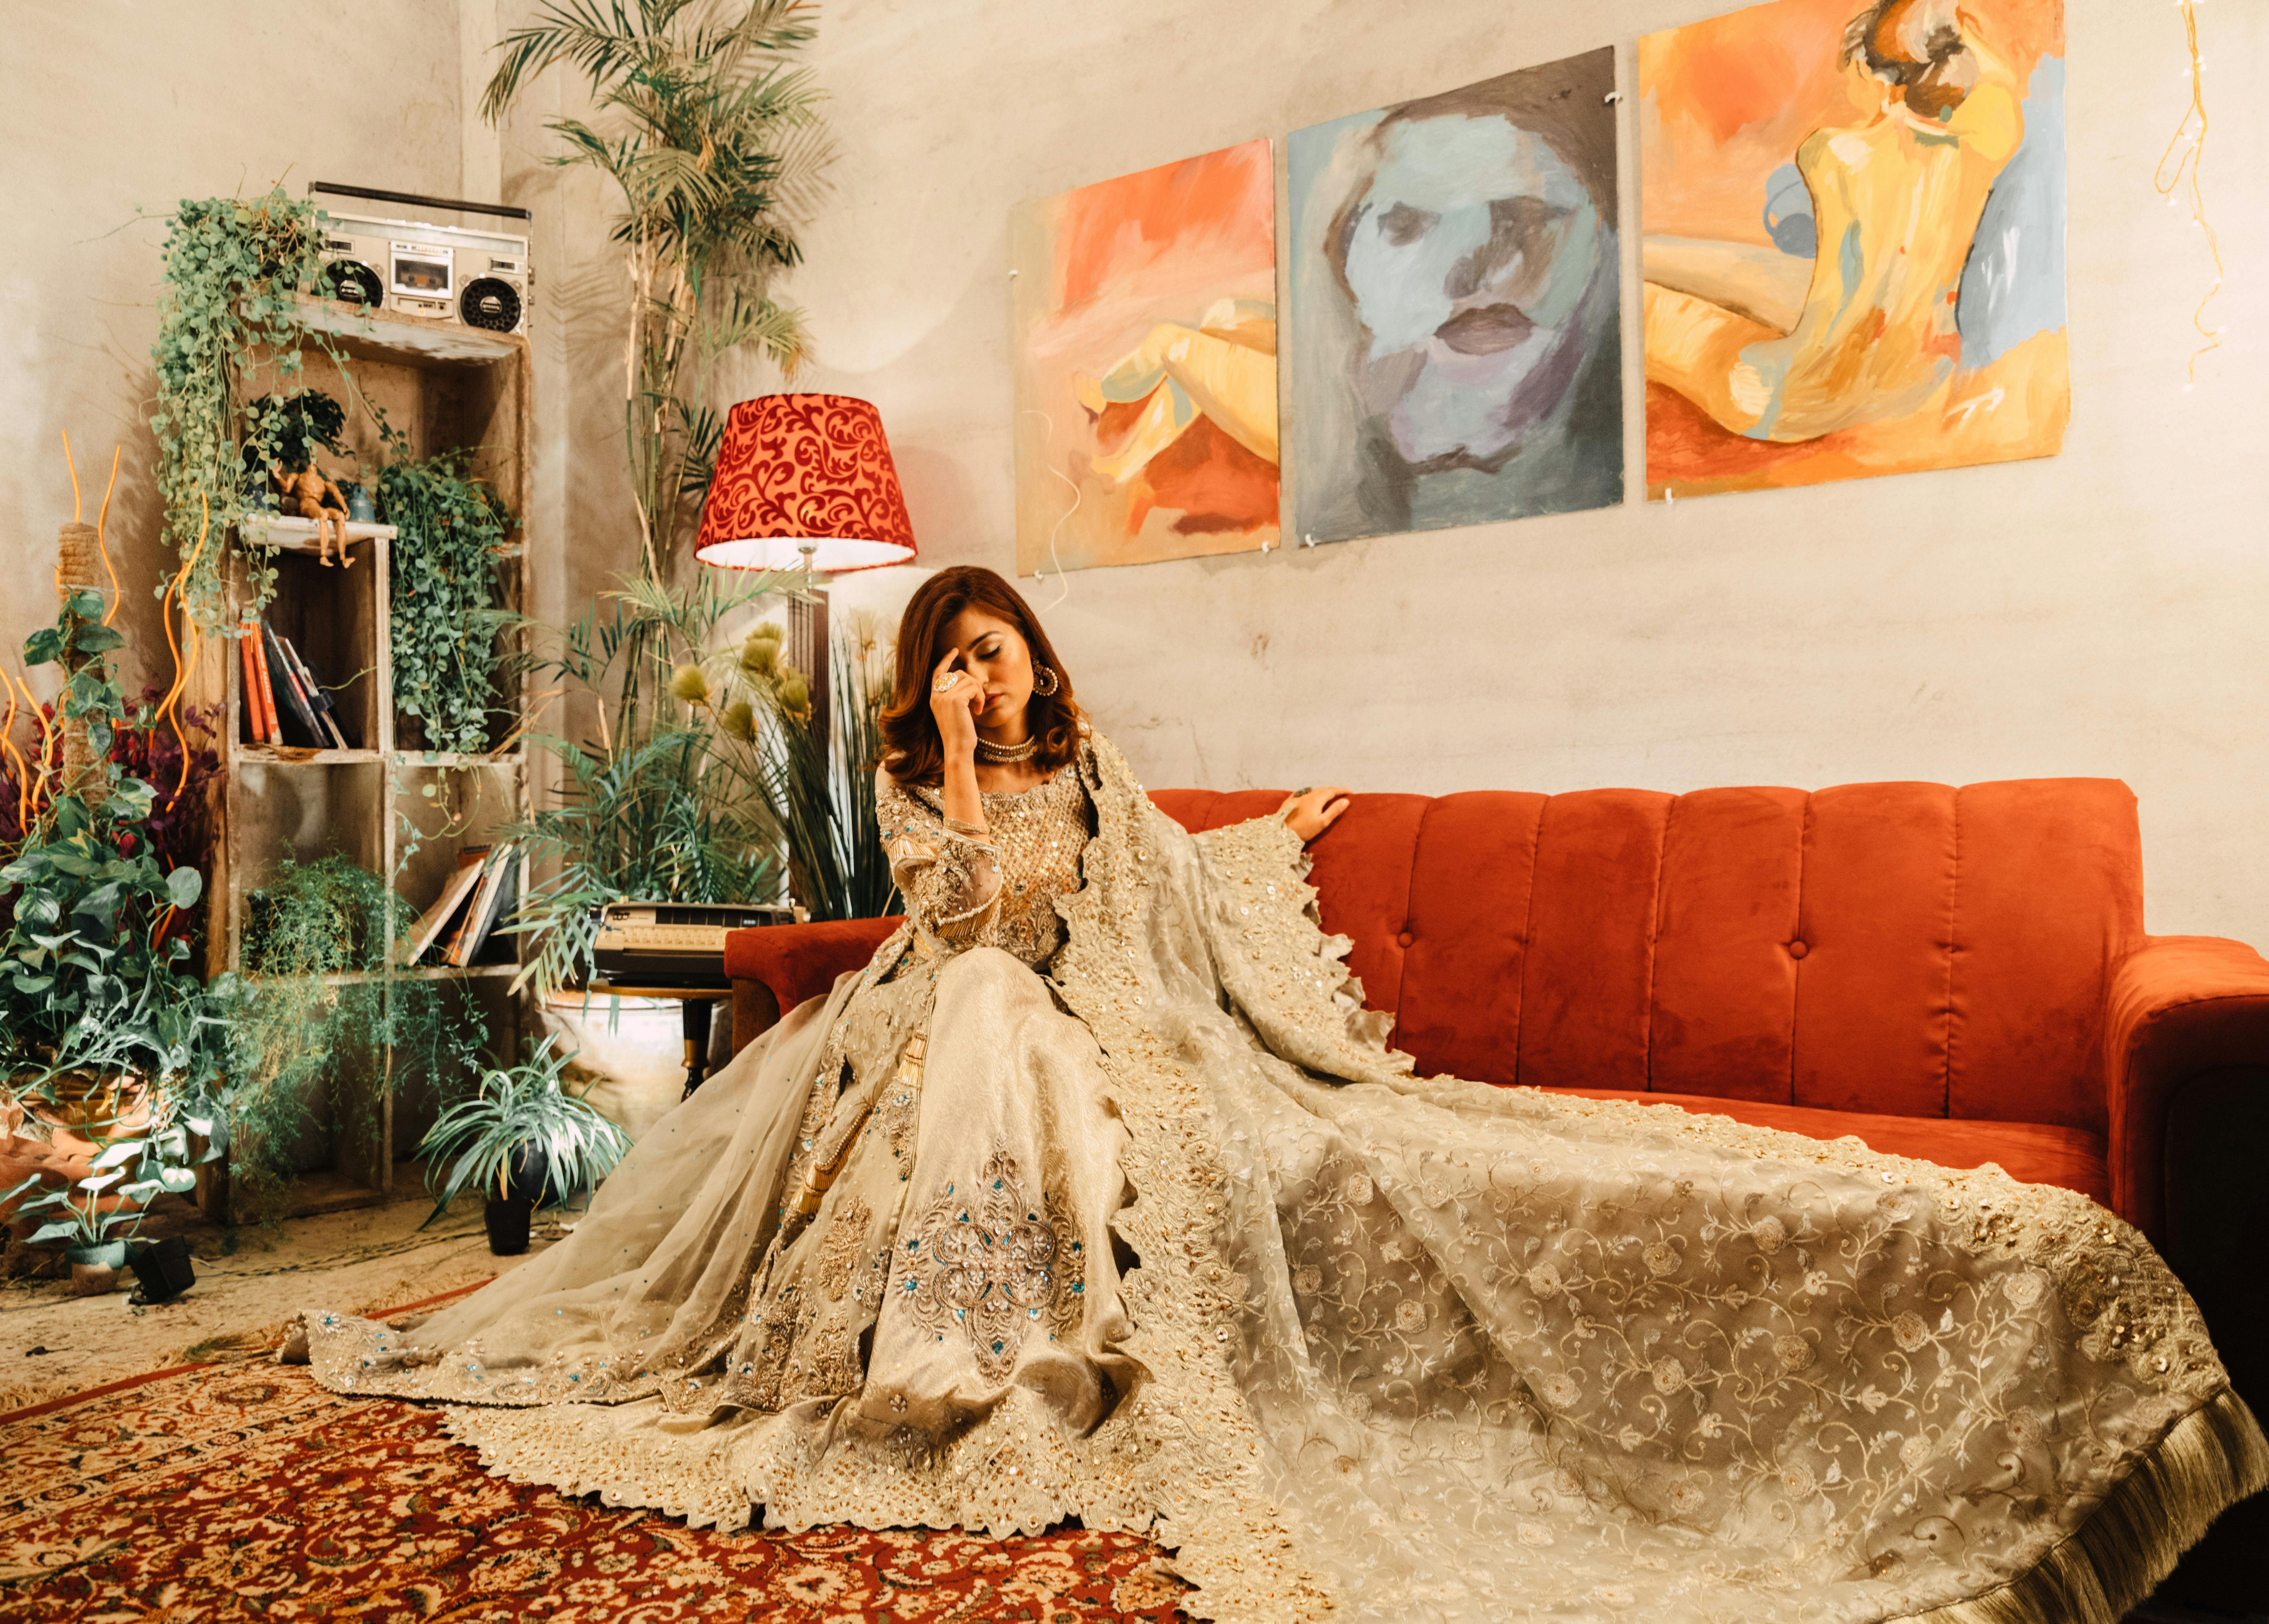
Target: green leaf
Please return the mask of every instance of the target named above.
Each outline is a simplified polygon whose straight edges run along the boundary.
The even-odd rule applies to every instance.
[[[106,653],[123,646],[127,640],[124,634],[115,628],[98,624],[81,627],[72,635],[71,641],[75,652],[85,654]],[[100,598],[96,596],[96,613],[100,614]]]
[[[26,665],[35,667],[62,659],[65,650],[63,633],[56,628],[49,627],[35,631],[26,640],[24,656]]]
[[[80,1232],[80,1226],[73,1221],[55,1221],[42,1225],[28,1237],[29,1242],[35,1244],[47,1241],[76,1237]]]
[[[203,894],[203,879],[202,874],[195,868],[184,867],[173,869],[166,878],[166,889],[168,899],[174,907],[185,910],[193,906]]]

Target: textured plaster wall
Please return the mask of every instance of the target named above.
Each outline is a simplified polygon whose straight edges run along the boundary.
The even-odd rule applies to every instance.
[[[72,509],[59,435],[70,432],[92,523],[115,445],[124,451],[108,531],[127,591],[136,668],[152,680],[171,675],[151,589],[170,556],[159,545],[150,418],[156,384],[150,358],[165,220],[180,198],[263,193],[279,177],[296,196],[314,178],[451,195],[461,184],[460,42],[456,0],[389,0],[382,24],[366,8],[288,0],[155,4],[149,0],[0,0],[0,151],[6,153],[0,217],[0,653],[15,671],[24,636],[54,615],[55,536]],[[43,694],[54,686],[50,667],[33,677]]]
[[[1298,550],[1083,572],[1031,587],[1093,712],[1152,785],[1290,786],[1334,779],[1371,790],[1650,788],[2096,773],[2124,778],[2141,796],[2154,930],[2224,932],[2268,942],[2269,650],[2268,454],[2269,264],[2269,6],[2216,4],[2199,8],[2214,128],[2205,181],[2230,277],[2209,319],[2230,329],[2186,393],[2191,312],[2213,275],[2199,233],[2153,189],[2152,167],[2187,101],[2187,56],[2172,4],[2069,0],[2071,326],[2076,408],[2064,454],[2053,461],[1656,505]],[[928,566],[962,562],[1013,568],[1007,213],[1016,201],[1614,42],[1628,92],[1634,36],[1719,10],[1706,0],[830,0],[816,59],[843,155],[793,292],[809,308],[825,362],[809,386],[868,395],[882,405]],[[912,583],[903,572],[846,581],[839,597],[894,609]],[[1637,180],[1625,144],[1626,284],[1636,285]],[[1637,400],[1639,343],[1627,326],[1628,393]],[[1627,450],[1636,494],[1642,453],[1634,410]]]

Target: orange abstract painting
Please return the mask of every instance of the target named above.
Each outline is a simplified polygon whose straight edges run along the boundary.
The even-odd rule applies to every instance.
[[[1273,157],[1265,138],[1021,205],[1011,218],[1016,356],[1016,469],[1018,572],[1024,574],[1257,549],[1278,536],[1278,461]]]
[[[1648,480],[1654,497],[1788,485],[2056,454],[2070,412],[2065,276],[2063,0],[1778,0],[1640,40],[1638,48]]]

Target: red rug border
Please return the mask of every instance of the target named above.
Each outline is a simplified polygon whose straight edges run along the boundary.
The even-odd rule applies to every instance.
[[[124,1378],[8,1412],[0,1413],[0,1427],[12,1425],[124,1391],[191,1371],[212,1368],[217,1362],[192,1362]],[[373,1312],[366,1318],[382,1319],[438,1304],[469,1294],[491,1282],[493,1276],[440,1294]]]

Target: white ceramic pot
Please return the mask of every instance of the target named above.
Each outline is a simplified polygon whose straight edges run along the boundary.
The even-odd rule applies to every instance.
[[[623,1127],[634,1141],[682,1100],[685,1074],[682,1008],[677,1000],[562,993],[546,1000],[542,1013],[548,1030],[558,1034],[560,1049],[577,1052],[566,1072],[579,1092],[586,1080],[592,1083],[587,1097],[596,1109]],[[729,1011],[721,1002],[712,1020],[711,1070],[721,1066],[729,1052]]]

